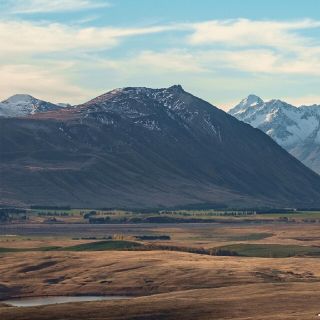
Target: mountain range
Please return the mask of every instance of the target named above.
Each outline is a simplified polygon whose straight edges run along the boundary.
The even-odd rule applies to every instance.
[[[256,95],[250,95],[244,99],[237,105],[228,112],[238,119],[247,123],[261,130],[266,133],[271,137],[281,146],[306,165],[319,174],[320,174],[320,105],[302,106],[296,107],[280,100],[272,100],[265,102]]]
[[[65,107],[71,106],[68,104],[59,103],[61,104],[55,104],[41,100],[35,98],[30,95],[24,94],[16,94],[5,100],[0,103],[0,117],[19,117],[37,113],[42,112],[58,110]]]
[[[131,87],[116,89],[78,106],[35,108],[26,116],[0,118],[1,137],[0,141],[1,159],[0,169],[2,205],[70,205],[74,207],[142,208],[208,204],[215,206],[246,207],[313,207],[320,206],[320,176],[302,164],[260,130],[242,122],[207,102],[188,93],[179,84],[168,88],[154,89],[139,87]]]

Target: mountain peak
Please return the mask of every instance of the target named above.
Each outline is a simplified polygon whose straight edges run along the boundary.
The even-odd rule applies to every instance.
[[[233,109],[228,112],[239,120],[243,121],[263,131],[276,141],[280,145],[306,165],[318,173],[320,173],[320,147],[320,106],[311,106],[297,107],[278,99],[273,99],[255,107],[252,107]]]
[[[252,94],[249,95],[244,99],[240,102],[240,104],[245,105],[249,107],[252,107],[257,105],[263,103],[263,101],[259,96]]]
[[[167,91],[176,92],[178,93],[185,92],[181,85],[177,84],[178,85],[173,85],[167,88],[157,89],[155,89],[147,87],[130,87],[118,88],[111,91],[109,93],[131,92],[142,93],[147,93],[157,91]]]
[[[184,90],[180,84],[176,85],[174,85],[168,88],[168,90],[174,91],[177,92],[184,92]]]
[[[3,101],[1,102],[4,103],[14,103],[14,104],[18,103],[22,103],[29,102],[33,100],[37,100],[34,97],[28,94],[15,94]]]
[[[109,103],[113,101],[118,101],[118,99],[125,99],[129,98],[134,99],[138,101],[141,101],[146,98],[151,99],[149,98],[156,100],[173,99],[173,95],[175,96],[185,92],[181,85],[175,85],[165,88],[157,89],[145,87],[127,87],[117,88],[107,92],[81,105],[82,106],[88,106],[92,105],[105,104]]]
[[[286,102],[279,99],[273,99],[268,102],[271,104],[280,106],[287,105],[289,104],[287,103]]]
[[[243,113],[250,108],[253,108],[264,103],[264,102],[259,96],[252,94],[250,94],[245,98],[241,100],[239,104],[237,104],[234,108],[230,109],[229,113],[232,115]]]
[[[21,117],[42,112],[57,110],[66,106],[58,105],[52,103],[40,100],[28,94],[16,94],[6,99],[0,103],[0,117]]]

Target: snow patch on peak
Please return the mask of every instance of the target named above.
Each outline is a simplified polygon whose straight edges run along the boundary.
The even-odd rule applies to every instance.
[[[274,139],[279,144],[305,164],[313,169],[317,172],[320,173],[320,110],[320,105],[304,106],[296,107],[278,99],[274,99],[270,101],[264,102],[253,108],[249,107],[239,106],[244,100],[234,108],[228,112],[238,119],[247,123],[256,128],[258,128],[266,133]]]
[[[268,102],[268,103],[274,107],[281,108],[292,108],[296,109],[296,107],[294,107],[294,106],[287,103],[279,99],[273,99]]]
[[[232,115],[235,115],[244,113],[248,110],[252,108],[255,108],[264,104],[264,102],[261,98],[256,95],[252,94],[250,94],[237,105],[234,108],[230,109],[229,113]]]
[[[27,103],[31,102],[36,99],[30,95],[26,94],[16,94],[3,101],[2,102],[2,103],[7,104]]]
[[[37,113],[40,112],[50,111],[60,109],[65,106],[60,105],[56,105],[48,102],[37,99],[27,94],[16,94],[1,102],[0,105],[0,117],[19,117]]]
[[[257,105],[263,103],[263,100],[259,97],[257,95],[251,94],[246,98],[244,99],[239,103],[242,104],[244,106],[252,107]]]

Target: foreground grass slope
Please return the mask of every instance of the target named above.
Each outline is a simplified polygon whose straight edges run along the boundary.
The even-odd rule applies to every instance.
[[[8,320],[44,320],[79,319],[120,320],[152,319],[156,320],[171,319],[240,319],[261,319],[302,320],[314,319],[319,307],[320,291],[320,258],[288,258],[284,259],[231,257],[215,257],[183,253],[171,252],[105,251],[107,252],[36,252],[4,254],[1,259],[0,272],[1,292],[11,296],[95,294],[132,294],[140,297],[125,301],[83,303],[31,308],[19,308],[0,306],[0,318]]]
[[[256,283],[273,282],[294,282],[301,281],[314,283],[320,281],[320,258],[285,258],[279,259],[267,258],[221,257],[169,251],[108,251],[86,252],[72,252],[62,251],[60,252],[32,252],[3,254],[1,257],[0,274],[1,294],[5,297],[12,296],[67,295],[96,293],[101,294],[122,294],[141,295],[204,288],[212,288]]]
[[[268,320],[315,320],[319,311],[320,287],[319,283],[315,284],[307,284],[295,283],[278,285],[270,284],[258,285],[252,284],[239,287],[225,288],[199,289],[169,293],[120,301],[108,302],[96,302],[68,304],[58,306],[48,306],[33,308],[0,308],[0,315],[2,319],[11,320],[85,320],[89,319],[102,320],[204,320],[247,320],[251,319]]]

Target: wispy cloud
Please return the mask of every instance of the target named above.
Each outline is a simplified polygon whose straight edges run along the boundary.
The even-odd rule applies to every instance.
[[[69,26],[64,24],[52,23],[43,25],[24,21],[0,21],[0,39],[1,47],[0,56],[33,54],[56,52],[67,52],[71,50],[81,50],[90,52],[101,49],[108,49],[118,44],[121,38],[129,37],[148,34],[158,33],[172,30],[172,26],[156,26],[136,28],[89,27]]]
[[[267,49],[255,49],[227,50],[225,48],[218,50],[192,50],[188,49],[178,50],[167,50],[159,52],[149,50],[140,53],[133,57],[124,57],[111,60],[108,58],[107,66],[128,73],[140,72],[149,73],[151,72],[160,74],[167,73],[187,73],[195,75],[198,74],[220,74],[234,71],[238,71],[253,75],[283,75],[320,76],[320,55],[316,50],[308,52],[292,55],[287,55]]]
[[[170,73],[174,72],[183,73],[193,73],[204,72],[205,70],[197,60],[193,53],[185,50],[171,50],[163,52],[156,52],[150,50],[146,51],[143,51],[133,58],[128,60],[127,62],[122,61],[121,64],[126,66],[126,70],[130,70],[140,69],[140,71],[146,68],[149,72],[151,71],[161,73]]]
[[[301,31],[316,29],[320,29],[320,21],[307,19],[296,21],[258,21],[243,19],[235,19],[237,20],[211,21],[193,24],[194,30],[187,38],[190,45],[197,48],[201,48],[203,59],[209,61],[217,63],[222,67],[253,73],[284,74],[293,74],[320,75],[320,42],[318,38],[305,36]]]
[[[254,74],[300,75],[319,76],[320,74],[320,56],[318,51],[312,49],[308,52],[293,53],[293,52],[284,53],[266,49],[260,49],[253,49],[230,51],[226,50],[212,51],[199,51],[198,54],[203,64],[209,65],[215,64],[219,70],[236,70]]]
[[[312,40],[298,34],[297,31],[307,29],[320,28],[320,21],[317,21],[308,19],[297,21],[293,21],[289,22],[285,21],[259,21],[244,19],[236,19],[234,20],[220,20],[197,23],[193,24],[194,31],[189,37],[189,43],[193,45],[204,45],[221,44],[233,47],[261,46],[268,47],[290,49],[294,49],[302,45],[312,45]]]
[[[83,93],[88,87],[99,90],[130,83],[132,85],[155,83],[155,79],[160,79],[156,84],[165,85],[174,81],[187,83],[210,96],[212,91],[211,86],[223,91],[237,90],[242,92],[251,90],[243,79],[252,79],[250,86],[254,85],[255,81],[264,77],[268,79],[262,85],[273,85],[278,76],[289,80],[296,76],[297,84],[302,79],[317,79],[320,75],[320,40],[314,31],[320,29],[320,21],[311,20],[289,21],[257,21],[244,19],[207,21],[196,23],[181,23],[135,27],[92,26],[88,28],[80,24],[55,23],[8,19],[0,21],[0,70],[9,80],[0,81],[0,91],[4,94],[10,91],[9,87],[26,92],[30,89],[37,90],[37,86],[50,97],[49,91],[54,92],[60,99],[77,103],[80,97],[91,97],[81,93],[80,87],[84,88]],[[80,1],[63,1],[64,4],[96,5],[103,2],[78,0]],[[72,67],[54,67],[64,60],[73,63]],[[31,3],[31,1],[16,1],[17,4]],[[52,83],[47,81],[52,71]],[[73,78],[69,76],[70,68],[74,74]],[[67,89],[69,93],[62,91],[61,86]],[[86,79],[89,73],[91,78],[90,82]],[[75,99],[68,99],[74,93]],[[145,35],[153,35],[152,40]],[[47,4],[52,1],[40,1]],[[62,2],[53,0],[57,4]]]
[[[165,32],[171,32],[171,36],[178,39],[176,47],[169,50],[164,47],[157,52],[153,49],[144,47],[138,55],[139,59],[144,58],[147,63],[163,68],[170,65],[175,70],[195,68],[196,72],[203,62],[198,62],[200,53],[207,60],[225,62],[229,67],[251,72],[279,72],[319,74],[319,68],[312,68],[312,64],[317,67],[320,62],[320,42],[313,38],[309,38],[298,33],[298,30],[320,28],[320,21],[306,20],[291,22],[257,21],[239,19],[237,20],[217,21],[189,24],[173,24],[142,27],[126,27],[122,28],[106,27],[81,27],[81,25],[70,25],[58,23],[50,23],[42,24],[24,21],[0,21],[0,39],[1,47],[0,56],[25,54],[29,55],[54,52],[69,52],[70,50],[90,52],[112,48],[121,43],[125,38],[150,34],[159,34]],[[187,33],[186,37],[179,35],[180,31]],[[177,56],[181,54],[181,63]]]
[[[45,13],[54,12],[80,11],[80,10],[101,8],[110,6],[110,3],[108,1],[96,0],[8,0],[7,8],[10,13],[19,14]]]

